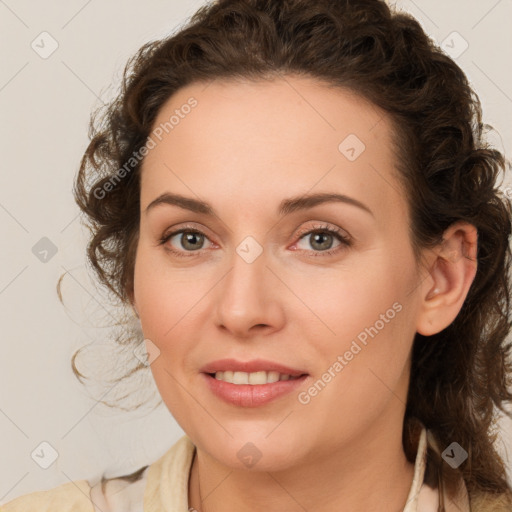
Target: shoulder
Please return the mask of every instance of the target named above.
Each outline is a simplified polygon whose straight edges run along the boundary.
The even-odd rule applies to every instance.
[[[188,510],[188,475],[195,447],[187,436],[183,436],[157,460],[148,466],[143,467],[129,475],[109,479],[103,478],[92,486],[90,494],[93,502],[100,512],[141,512],[145,510]]]
[[[147,475],[149,466],[145,466],[131,474],[109,479],[103,478],[91,487],[90,494],[92,501],[99,511],[108,512],[143,511],[143,506],[144,494],[147,483]]]
[[[83,480],[70,482],[49,490],[34,492],[20,497],[0,506],[0,512],[118,512],[150,510],[160,510],[169,505],[172,510],[187,510],[188,506],[187,492],[189,471],[194,454],[195,446],[187,436],[183,436],[165,453],[149,466],[145,466],[130,474],[114,478],[102,478],[93,482]]]
[[[124,512],[128,510],[142,510],[144,490],[148,465],[131,474],[109,479],[103,478],[91,485],[89,481],[83,480],[66,483],[49,490],[33,492],[19,497],[5,504],[0,506],[0,512],[95,512],[99,511],[106,512]]]
[[[38,491],[27,494],[14,499],[5,504],[0,505],[0,512],[96,512],[90,498],[90,486],[87,480],[80,480],[66,483],[49,490]]]
[[[188,510],[188,483],[191,465],[195,454],[195,446],[188,436],[184,435],[163,455],[149,467],[148,474],[148,481],[144,500],[145,510]]]
[[[512,494],[510,497],[505,494],[499,494],[484,492],[480,492],[470,494],[471,511],[476,512],[508,512],[512,511]]]

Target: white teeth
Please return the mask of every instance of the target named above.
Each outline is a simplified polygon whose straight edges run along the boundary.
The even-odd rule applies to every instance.
[[[279,379],[279,372],[273,371],[269,371],[267,374],[267,383],[277,382]]]
[[[267,382],[267,376],[265,371],[260,371],[258,372],[253,372],[249,374],[248,375],[248,383],[253,385],[256,384],[266,384]]]
[[[233,375],[233,381],[231,381],[235,384],[248,384],[249,382],[249,374],[244,372],[240,372],[236,371]]]
[[[247,373],[248,372],[219,371],[215,373],[215,379],[235,384],[243,384],[258,385],[276,382],[280,380],[293,380],[299,377],[293,377],[288,374],[281,374],[276,371],[262,371]]]

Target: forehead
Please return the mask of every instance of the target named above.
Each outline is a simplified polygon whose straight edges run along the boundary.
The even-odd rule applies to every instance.
[[[311,191],[332,191],[362,199],[381,215],[404,213],[405,198],[396,178],[391,122],[384,112],[371,103],[346,89],[330,87],[313,79],[289,75],[269,81],[214,81],[210,83],[194,83],[179,90],[161,108],[154,123],[151,137],[155,144],[142,163],[141,199],[142,208],[165,189],[206,198],[215,205],[226,201],[241,206],[277,203],[284,197],[299,195]]]

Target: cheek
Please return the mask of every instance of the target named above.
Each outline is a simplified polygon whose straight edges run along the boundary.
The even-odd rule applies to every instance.
[[[188,389],[198,370],[193,364],[197,341],[205,337],[201,331],[205,322],[200,317],[205,297],[212,286],[206,279],[198,278],[197,273],[189,269],[177,270],[166,265],[165,258],[152,248],[141,248],[136,258],[134,280],[134,293],[144,338],[151,340],[158,349],[158,355],[151,364],[152,375],[164,402],[178,420],[187,422],[186,414],[181,419],[181,411],[185,404],[189,404],[190,396],[185,392],[183,386]]]
[[[179,330],[184,322],[189,322],[194,316],[194,306],[206,293],[208,288],[205,280],[198,278],[197,274],[189,269],[172,269],[166,264],[165,253],[163,249],[141,248],[137,255],[134,272],[134,294],[144,334],[158,344],[164,345],[166,339],[171,339],[174,331]]]
[[[345,308],[332,309],[328,314],[337,337],[310,339],[319,341],[316,350],[316,374],[310,388],[305,388],[300,403],[311,402],[304,406],[304,414],[323,425],[327,436],[337,440],[341,428],[348,435],[354,434],[365,425],[373,424],[391,402],[396,401],[394,407],[401,408],[401,403],[406,401],[405,379],[407,374],[407,365],[414,332],[411,313],[399,292],[391,292],[373,287],[348,296],[343,295],[337,302]]]
[[[378,386],[384,394],[389,392],[381,382],[385,382],[393,389],[405,370],[415,331],[413,299],[415,295],[410,293],[414,286],[414,260],[410,257],[397,262],[390,251],[372,252],[361,265],[354,265],[341,273],[333,287],[333,279],[322,281],[318,287],[308,286],[307,290],[308,304],[322,322],[321,328],[315,320],[315,327],[311,328],[311,322],[302,321],[304,329],[312,343],[316,344],[317,363],[316,367],[319,377],[330,369],[337,375],[332,380],[336,384],[328,386],[334,394],[326,393],[325,398],[329,400],[346,400],[357,405],[357,400],[379,401],[379,396],[372,396]]]
[[[396,310],[405,308],[403,303],[408,281],[405,271],[397,272],[384,261],[358,266],[352,266],[336,274],[332,272],[324,277],[302,282],[302,289],[297,290],[297,295],[303,296],[314,316],[308,315],[308,323],[312,326],[312,319],[318,336],[318,329],[322,327],[323,333],[321,339],[330,339],[339,350],[360,334],[363,341],[366,330],[376,324],[379,331],[390,331],[389,326],[399,321],[400,313]],[[328,346],[334,346],[330,342]]]
[[[155,382],[163,401],[180,425],[187,424],[187,405],[189,398],[182,386],[189,387],[184,375],[188,352],[192,341],[185,336],[185,332],[194,332],[194,312],[193,305],[198,299],[194,283],[187,283],[168,275],[164,276],[165,267],[157,263],[149,251],[141,250],[137,257],[134,278],[134,293],[142,329],[145,339],[149,339],[157,348],[158,354],[151,364],[150,368]]]

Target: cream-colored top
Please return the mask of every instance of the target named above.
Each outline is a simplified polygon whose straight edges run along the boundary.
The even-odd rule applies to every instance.
[[[188,500],[188,481],[195,448],[189,437],[184,435],[161,457],[142,472],[137,481],[122,480],[122,477],[108,480],[102,489],[101,482],[89,482],[85,480],[70,482],[46,491],[34,492],[20,497],[0,506],[0,512],[181,512],[189,511]],[[438,491],[431,488],[424,483],[427,443],[427,432],[424,427],[420,435],[415,463],[413,480],[403,512],[437,512],[440,499]],[[464,485],[455,503],[444,496],[445,512],[470,512],[467,493]]]

